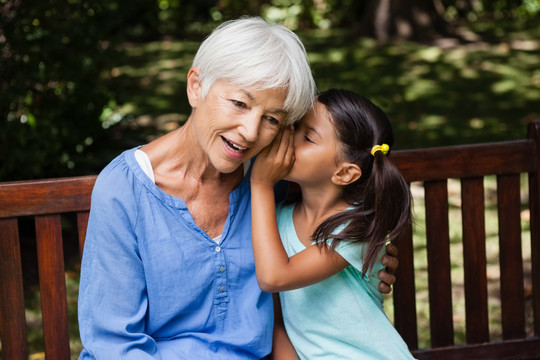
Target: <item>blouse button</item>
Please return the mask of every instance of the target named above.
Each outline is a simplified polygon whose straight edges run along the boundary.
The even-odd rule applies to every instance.
[[[219,289],[220,292],[224,292],[225,290],[225,286],[220,286]]]
[[[225,266],[219,266],[219,272],[223,273],[224,271],[225,273]]]
[[[216,252],[220,252],[221,248],[220,246],[216,246],[215,249]]]

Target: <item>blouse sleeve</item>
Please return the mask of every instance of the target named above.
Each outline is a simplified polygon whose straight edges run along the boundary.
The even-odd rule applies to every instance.
[[[113,161],[99,176],[93,191],[89,222],[82,263],[79,296],[79,322],[81,338],[84,348],[80,359],[107,359],[111,358],[134,359],[159,359],[155,342],[150,335],[145,333],[147,306],[146,284],[141,260],[134,230],[137,222],[137,199],[134,182],[129,180],[128,170],[119,163]]]

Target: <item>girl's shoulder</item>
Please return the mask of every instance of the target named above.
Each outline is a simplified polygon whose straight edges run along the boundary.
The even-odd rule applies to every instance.
[[[382,257],[385,253],[385,246],[381,251],[376,262],[370,270],[366,274],[362,273],[363,264],[368,246],[368,242],[355,242],[346,240],[342,240],[336,245],[335,250],[354,268],[361,273],[363,279],[369,281],[373,278],[378,283],[378,272],[384,269],[384,265],[382,265],[381,260]]]

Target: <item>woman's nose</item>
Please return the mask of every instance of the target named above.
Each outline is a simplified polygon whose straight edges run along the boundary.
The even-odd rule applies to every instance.
[[[254,142],[257,140],[259,133],[259,128],[261,121],[260,116],[256,115],[252,115],[250,116],[246,116],[241,119],[240,125],[238,130],[240,134],[246,141],[250,142]]]

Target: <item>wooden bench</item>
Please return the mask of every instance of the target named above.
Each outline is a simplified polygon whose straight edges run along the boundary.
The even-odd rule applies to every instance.
[[[540,122],[530,123],[526,140],[400,151],[393,152],[391,157],[408,181],[424,188],[426,242],[419,245],[417,238],[413,244],[412,227],[400,238],[398,279],[393,292],[393,316],[394,324],[418,359],[540,359],[540,180],[538,171],[540,167]],[[44,342],[46,358],[57,360],[70,359],[70,352],[63,247],[61,214],[76,214],[78,236],[81,255],[85,237],[91,191],[96,176],[0,183],[0,337],[3,359],[28,359],[27,328],[25,314],[18,218],[34,217],[41,294]],[[483,181],[486,176],[496,176],[497,191],[500,280],[500,294],[502,339],[490,339],[486,265],[485,190]],[[454,285],[451,278],[449,202],[448,179],[457,179],[461,185],[462,232],[466,336],[464,343],[455,341],[454,316],[452,292]],[[419,349],[419,331],[415,279],[421,270],[415,269],[413,245],[427,248],[427,265],[429,292],[429,323],[430,345]],[[524,272],[522,245],[529,239],[523,239],[521,226],[522,196],[520,191],[525,188],[529,196],[525,206],[530,212],[531,268]],[[524,294],[524,278],[530,273],[533,298]],[[529,324],[526,319],[526,306],[532,307]],[[521,183],[522,174],[528,174],[528,186]]]

